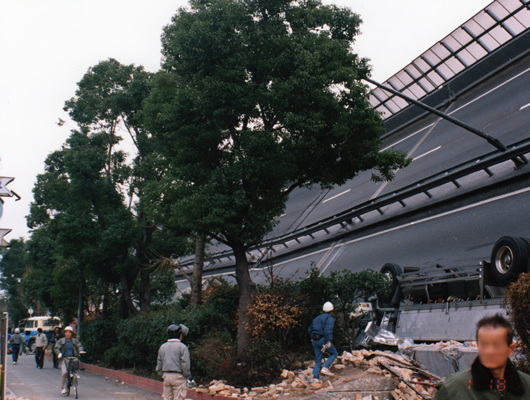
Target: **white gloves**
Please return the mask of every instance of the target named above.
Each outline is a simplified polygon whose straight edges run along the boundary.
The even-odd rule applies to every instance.
[[[322,348],[321,350],[323,354],[324,353],[325,353],[327,349],[329,349],[331,346],[331,342],[328,341]]]
[[[62,353],[59,353],[58,358],[62,358],[63,357]]]

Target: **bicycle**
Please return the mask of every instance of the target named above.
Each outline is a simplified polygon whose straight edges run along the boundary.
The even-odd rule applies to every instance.
[[[66,385],[67,395],[68,397],[70,394],[70,388],[73,387],[76,400],[78,397],[78,377],[75,371],[79,370],[79,359],[76,357],[65,357],[66,368],[67,372],[67,381]]]

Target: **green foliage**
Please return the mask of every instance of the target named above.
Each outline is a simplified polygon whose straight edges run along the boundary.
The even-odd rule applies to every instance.
[[[208,382],[221,376],[225,379],[230,378],[234,379],[234,361],[236,344],[232,336],[228,331],[215,331],[208,333],[194,345],[191,350],[192,358],[192,372],[194,376],[199,377],[201,381]]]
[[[283,363],[281,350],[278,343],[269,341],[259,338],[258,338],[253,341],[250,355],[251,364],[247,379],[255,385],[258,384],[264,385],[277,379],[282,371]]]
[[[86,358],[88,362],[99,362],[103,356],[102,362],[103,361],[113,366],[117,366],[119,363],[112,352],[107,355],[108,350],[115,347],[118,343],[117,338],[116,322],[105,318],[98,318],[89,323],[85,322],[82,323],[82,336],[80,339],[83,344],[84,349],[87,353]]]
[[[371,296],[378,295],[387,295],[390,288],[388,283],[383,274],[372,270],[365,270],[357,272],[353,272],[346,269],[342,271],[334,271],[330,273],[328,283],[328,292],[330,299],[340,310],[347,309],[347,307],[360,300],[367,301]]]
[[[113,368],[121,369],[125,368],[129,365],[128,360],[126,360],[124,356],[127,350],[127,346],[123,343],[119,343],[119,344],[106,350],[103,356],[102,360],[104,365]]]
[[[10,247],[1,249],[0,252],[0,270],[1,274],[0,287],[4,292],[7,304],[7,309],[11,320],[15,324],[21,319],[28,317],[27,309],[23,303],[29,299],[23,296],[21,282],[24,276],[30,270],[30,263],[28,255],[26,242],[22,239],[14,239],[10,241]]]
[[[388,152],[379,153],[380,135],[384,130],[382,120],[367,102],[367,89],[358,79],[370,72],[366,61],[350,51],[359,29],[360,17],[349,10],[324,5],[319,1],[296,3],[278,0],[264,2],[248,1],[215,0],[205,2],[191,1],[191,9],[180,9],[162,36],[164,59],[163,69],[153,78],[153,87],[145,109],[148,125],[153,133],[166,173],[158,187],[160,209],[168,219],[178,221],[179,225],[207,232],[227,243],[254,244],[273,228],[275,217],[282,212],[290,191],[295,187],[317,184],[327,187],[343,183],[361,171],[375,168],[386,178],[391,178],[391,170],[406,165],[405,154]]]

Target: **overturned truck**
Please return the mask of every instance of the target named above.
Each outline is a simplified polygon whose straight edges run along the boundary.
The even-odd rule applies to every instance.
[[[446,267],[439,264],[429,268],[407,267],[401,268],[397,263],[387,263],[381,269],[391,283],[391,290],[388,296],[374,299],[373,315],[375,321],[381,328],[393,332],[399,337],[412,339],[416,342],[429,342],[449,340],[466,341],[474,341],[476,322],[484,316],[497,313],[506,314],[503,304],[506,286],[517,279],[520,274],[530,270],[530,238],[504,236],[498,240],[492,248],[490,260],[481,262],[477,265],[458,267]]]

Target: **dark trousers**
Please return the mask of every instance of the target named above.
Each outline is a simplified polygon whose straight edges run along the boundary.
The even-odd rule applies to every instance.
[[[18,360],[18,358],[20,350],[20,344],[11,344],[12,354],[12,360],[15,364]]]
[[[37,367],[43,368],[44,360],[44,347],[36,347],[35,352],[35,359]]]
[[[56,351],[52,351],[53,357],[53,364],[54,368],[59,368],[59,366],[58,355],[54,352]],[[53,347],[52,348],[53,350]]]

